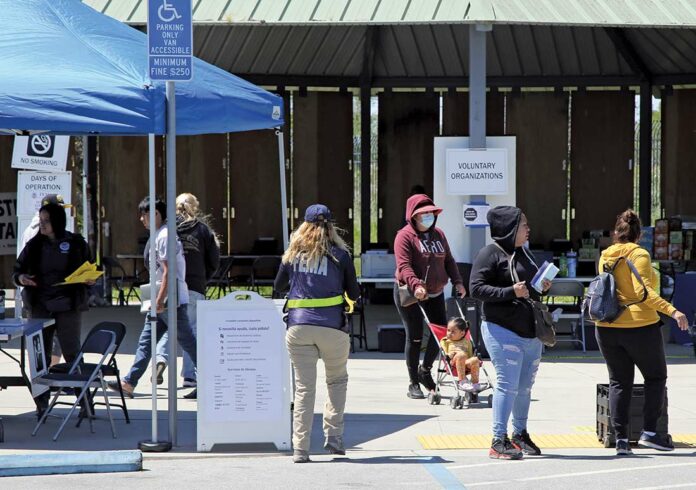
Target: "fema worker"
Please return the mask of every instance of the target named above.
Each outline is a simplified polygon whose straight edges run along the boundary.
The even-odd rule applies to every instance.
[[[313,204],[307,208],[303,222],[291,236],[289,246],[282,258],[282,263],[274,283],[275,291],[282,292],[289,290],[286,308],[288,309],[286,343],[293,366],[296,386],[294,401],[293,427],[294,463],[308,463],[316,390],[317,362],[320,357],[325,366],[328,395],[323,418],[323,425],[326,438],[324,447],[332,454],[346,454],[343,441],[344,413],[348,378],[347,365],[350,343],[345,312],[346,297],[351,303],[359,298],[359,289],[352,259],[347,246],[338,233],[338,228],[334,225],[330,210],[322,204]]]
[[[54,333],[58,337],[66,363],[72,363],[81,349],[81,328],[82,312],[88,309],[88,286],[95,283],[63,285],[55,285],[62,282],[86,261],[90,260],[89,248],[83,237],[66,230],[67,219],[63,201],[53,194],[43,199],[39,211],[39,224],[38,233],[26,243],[19,256],[14,267],[13,280],[16,286],[24,288],[22,294],[24,304],[29,318],[53,318],[56,322],[43,330],[43,339],[45,348],[46,366],[50,365]],[[39,414],[47,407],[48,393],[36,400]]]

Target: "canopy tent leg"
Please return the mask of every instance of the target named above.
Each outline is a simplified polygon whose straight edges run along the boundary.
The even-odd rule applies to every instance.
[[[88,136],[83,136],[82,139],[83,166],[82,175],[82,201],[83,211],[82,234],[89,247],[90,246],[89,235],[89,218],[88,187],[89,154],[88,145]]]
[[[151,359],[152,408],[151,419],[151,440],[139,442],[139,448],[145,452],[165,452],[170,450],[172,446],[169,441],[159,441],[158,428],[156,365],[157,335],[157,318],[156,303],[154,299],[155,285],[156,280],[155,275],[156,263],[155,252],[156,248],[155,239],[157,231],[155,225],[156,178],[155,173],[155,135],[151,133],[148,137],[149,161],[148,167],[149,177],[149,218],[150,226],[149,233],[148,252],[150,296]]]
[[[276,131],[278,141],[279,153],[279,166],[280,178],[281,200],[281,212],[283,236],[283,251],[288,248],[289,241],[288,218],[288,207],[287,200],[286,179],[285,154],[283,131],[279,127]]]

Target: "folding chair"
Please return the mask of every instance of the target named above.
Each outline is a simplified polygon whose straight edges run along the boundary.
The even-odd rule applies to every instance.
[[[119,261],[113,257],[105,256],[102,259],[102,263],[107,273],[107,287],[115,285],[118,291],[119,303],[120,306],[128,305],[128,301],[132,295],[139,300],[139,296],[137,286],[142,282],[138,275],[128,275]],[[127,292],[123,291],[127,288]]]
[[[217,299],[225,295],[230,288],[230,279],[229,274],[232,263],[231,257],[221,257],[218,268],[213,274],[206,286],[206,299],[212,299],[213,295],[217,287]]]
[[[120,322],[113,322],[105,321],[99,323],[92,328],[87,337],[100,330],[113,332],[115,335],[115,349],[110,358],[102,365],[102,377],[116,377],[118,387],[122,405],[116,404],[111,405],[122,409],[126,421],[129,425],[130,420],[121,383],[120,372],[117,364],[116,355],[125,336],[126,332],[126,326]],[[49,373],[67,373],[70,367],[67,363],[60,363],[49,368]],[[83,363],[81,367],[84,372],[93,369],[94,363]],[[89,399],[93,399],[97,390],[96,387],[91,394]],[[92,405],[105,405],[101,402],[97,402]],[[83,417],[80,417],[77,426],[79,427]],[[65,402],[57,402],[57,404],[69,404]]]
[[[567,339],[559,338],[557,332],[557,342],[571,342],[581,344],[583,352],[586,352],[586,342],[585,335],[584,316],[582,310],[582,303],[585,292],[585,286],[579,281],[565,278],[560,280],[557,279],[553,281],[551,287],[545,295],[545,300],[550,310],[554,306],[561,307],[563,311],[560,316],[561,320],[565,319],[577,322],[579,333],[576,338],[571,338]],[[556,303],[555,299],[561,297],[573,297],[573,304],[561,303]],[[571,330],[570,334],[574,337],[576,334]]]
[[[107,392],[107,388],[102,375],[102,368],[107,358],[114,353],[116,346],[116,334],[112,331],[99,330],[91,332],[83,344],[68,373],[49,373],[33,380],[34,383],[59,388],[32,432],[32,436],[36,435],[39,429],[56,405],[59,397],[65,388],[72,388],[79,391],[75,401],[53,438],[53,442],[57,440],[74,411],[83,399],[88,399],[83,405],[90,422],[90,431],[94,434],[93,413],[87,396],[91,388],[101,388],[103,393],[113,437],[116,438],[115,424],[111,412]],[[90,369],[83,367],[84,354],[97,354],[101,356],[98,362]]]
[[[252,289],[258,293],[260,286],[272,286],[281,263],[281,258],[278,256],[264,256],[255,259],[252,265],[252,270],[251,283]]]
[[[355,340],[357,339],[359,343],[359,347],[362,348],[364,340],[366,350],[369,350],[367,343],[366,329],[365,308],[362,299],[355,302],[353,311],[349,316],[351,348],[351,352],[355,353]],[[359,317],[359,326],[358,333],[355,332],[354,325],[354,317]]]

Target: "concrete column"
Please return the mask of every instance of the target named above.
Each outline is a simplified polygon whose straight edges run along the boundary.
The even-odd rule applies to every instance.
[[[469,38],[469,114],[470,148],[486,149],[486,35],[493,27],[489,25],[470,25]],[[486,234],[486,228],[471,228],[471,251],[473,260],[480,249],[485,246]],[[472,202],[485,202],[486,195],[471,196]]]

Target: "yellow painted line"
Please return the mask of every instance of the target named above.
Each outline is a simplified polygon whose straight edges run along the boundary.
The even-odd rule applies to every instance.
[[[587,426],[573,426],[573,429],[577,432],[590,432],[595,433],[597,427],[590,425]]]
[[[444,434],[440,435],[421,435],[416,437],[424,449],[428,450],[439,449],[485,449],[490,447],[491,436],[479,434]],[[534,434],[533,439],[540,448],[552,449],[573,448],[603,448],[603,444],[599,441],[594,433],[582,432],[584,433],[556,434]],[[675,446],[679,448],[696,448],[696,434],[674,434],[673,438]]]

